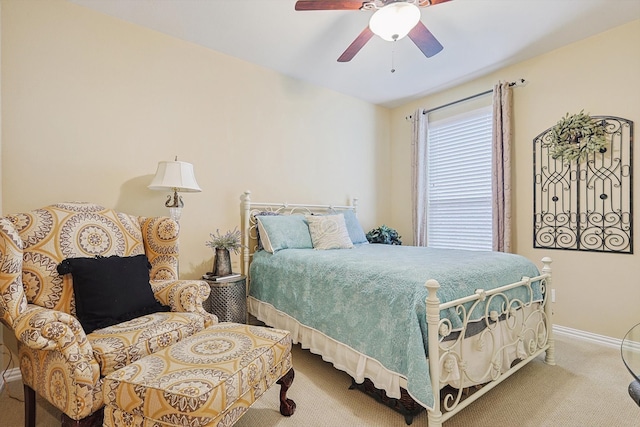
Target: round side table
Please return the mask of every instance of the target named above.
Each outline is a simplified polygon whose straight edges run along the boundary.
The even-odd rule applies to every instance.
[[[223,278],[216,280],[210,280],[204,279],[209,285],[211,289],[209,297],[203,302],[203,306],[206,311],[216,315],[221,322],[246,323],[247,319],[246,290],[246,276],[242,275],[233,277],[227,279]]]

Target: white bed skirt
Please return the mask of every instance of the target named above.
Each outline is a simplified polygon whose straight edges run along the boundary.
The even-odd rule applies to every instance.
[[[400,387],[406,389],[406,379],[396,373],[385,368],[380,362],[361,353],[348,346],[333,339],[315,329],[302,324],[292,317],[276,309],[271,305],[249,296],[248,301],[248,311],[259,320],[272,327],[286,330],[291,332],[292,342],[300,344],[302,348],[308,349],[313,353],[322,356],[323,360],[331,363],[338,369],[347,373],[359,383],[363,382],[365,378],[369,378],[377,388],[385,390],[388,397],[401,399]]]

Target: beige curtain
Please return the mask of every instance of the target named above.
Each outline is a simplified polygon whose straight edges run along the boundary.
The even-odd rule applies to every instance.
[[[413,151],[412,160],[412,212],[413,240],[415,246],[427,246],[427,192],[426,188],[427,182],[427,172],[426,167],[427,163],[427,134],[428,126],[427,115],[423,113],[422,109],[417,109],[412,116],[413,130],[412,147]]]
[[[493,99],[493,156],[492,179],[493,203],[493,251],[511,252],[511,146],[512,134],[511,130],[512,114],[512,89],[509,82],[500,82],[494,86]]]

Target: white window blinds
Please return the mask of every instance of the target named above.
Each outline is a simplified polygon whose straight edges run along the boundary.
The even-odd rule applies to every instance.
[[[429,247],[481,250],[492,250],[492,193],[491,189],[492,157],[492,110],[490,106],[467,113],[429,123],[427,143],[427,177],[428,183],[427,206],[427,239]]]

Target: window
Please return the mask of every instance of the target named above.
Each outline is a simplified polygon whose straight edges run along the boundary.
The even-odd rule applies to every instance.
[[[427,143],[427,239],[429,247],[486,250],[492,250],[492,180],[492,110],[490,106],[445,119],[429,123]]]

